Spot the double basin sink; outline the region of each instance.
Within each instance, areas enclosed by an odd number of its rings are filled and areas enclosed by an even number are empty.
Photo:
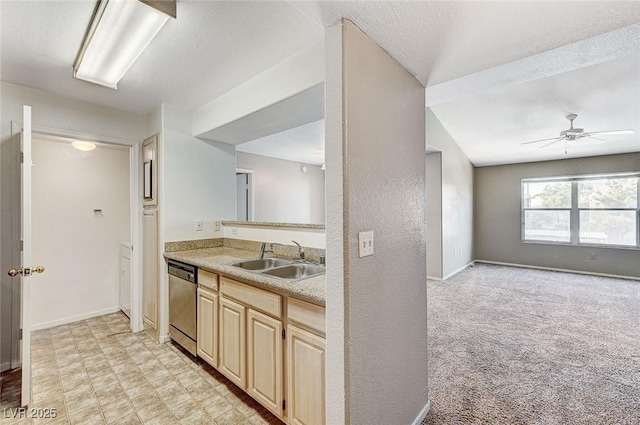
[[[298,281],[324,274],[326,270],[325,266],[316,264],[306,263],[284,258],[264,258],[262,259],[255,259],[238,261],[230,264],[232,266],[271,277],[279,278],[290,281]]]

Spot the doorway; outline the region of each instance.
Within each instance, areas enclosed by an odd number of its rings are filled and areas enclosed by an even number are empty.
[[[98,148],[93,152],[80,152],[70,147],[75,135],[55,136],[42,133],[33,133],[34,156],[31,163],[36,178],[32,185],[34,260],[46,266],[46,273],[31,285],[31,298],[34,305],[31,309],[32,326],[25,328],[23,332],[48,328],[119,310],[120,242],[129,241],[137,245],[139,241],[138,206],[138,172],[139,146],[96,141]],[[4,377],[10,377],[13,384],[17,384],[18,396],[15,406],[19,406],[20,370],[21,366],[20,315],[20,287],[7,278],[7,270],[20,262],[20,224],[21,210],[20,181],[20,142],[21,124],[17,123],[10,139],[2,140],[2,262],[0,302],[2,306],[0,317],[0,350],[4,384],[10,383]],[[86,254],[95,259],[105,259],[103,251],[114,252],[104,262],[103,270],[97,270],[91,262],[79,257]],[[130,272],[133,292],[139,283],[139,267],[137,259],[132,259]],[[101,150],[110,154],[96,163],[85,162]],[[51,169],[52,160],[59,165],[65,158],[70,161],[65,166]],[[113,215],[118,215],[119,231],[115,231],[111,221]],[[109,233],[117,236],[115,248],[108,237]],[[113,192],[119,192],[119,202],[112,202]],[[76,278],[83,269],[86,274],[80,283]],[[96,293],[96,285],[86,283],[98,281],[103,285]],[[86,230],[91,226],[103,233],[91,233]],[[75,206],[76,212],[64,210],[69,206]],[[121,185],[116,188],[111,184],[117,179]],[[108,300],[107,305],[99,305],[99,300]],[[138,331],[133,320],[130,328]],[[57,145],[58,149],[40,149]],[[75,255],[65,251],[73,247]]]
[[[253,170],[241,169],[236,169],[236,221],[255,221],[254,201],[255,197],[254,190],[254,175]]]

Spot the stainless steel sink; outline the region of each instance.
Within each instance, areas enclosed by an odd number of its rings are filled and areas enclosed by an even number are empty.
[[[288,265],[261,271],[263,274],[288,280],[295,281],[305,279],[324,274],[326,270],[325,266],[313,264],[301,263],[296,263]]]
[[[260,259],[246,260],[235,262],[230,265],[241,268],[246,270],[259,272],[260,271],[276,267],[285,266],[293,263],[293,260],[284,259],[278,258],[266,258]]]

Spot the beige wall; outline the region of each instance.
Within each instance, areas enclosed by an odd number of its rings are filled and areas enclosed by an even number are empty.
[[[342,192],[344,223],[326,222],[329,254],[337,236],[342,232],[344,287],[335,289],[331,274],[327,274],[327,305],[343,302],[344,329],[345,423],[360,424],[410,424],[420,415],[427,403],[426,255],[425,190],[425,142],[424,87],[392,58],[349,21],[343,21],[342,49],[327,50],[327,108],[335,108],[335,88],[341,86],[342,116],[333,111],[327,113],[327,152],[342,147],[343,161],[338,165],[334,156],[328,158],[328,190]],[[374,230],[375,254],[369,257],[358,258],[358,232]],[[340,401],[330,396],[328,400],[328,423],[332,423],[332,408],[339,408]],[[339,67],[333,62],[337,53],[342,55],[342,79],[337,83],[334,78]],[[335,167],[343,172],[342,188],[329,178]],[[339,361],[329,358],[328,375],[341,372]],[[341,117],[345,120],[341,140],[334,138],[334,130]],[[330,323],[328,340],[333,341],[332,331],[339,328]],[[333,214],[335,198],[331,197],[327,205]],[[329,257],[328,268],[334,268],[338,262]],[[327,44],[336,47],[331,37]],[[342,289],[343,299],[336,293]],[[329,350],[340,348],[329,345]]]
[[[303,223],[325,223],[325,191],[324,172],[320,166],[306,164],[242,152],[236,152],[236,164],[237,168],[253,170],[255,201],[255,221],[270,222]],[[301,166],[306,166],[306,174],[301,171]]]
[[[32,254],[37,263],[46,266],[46,272],[34,284],[31,291],[32,329],[45,328],[115,311],[119,308],[119,266],[120,242],[130,240],[129,152],[129,148],[100,146],[91,152],[83,152],[75,149],[68,143],[52,141],[33,135],[32,201]],[[93,209],[101,209],[98,214]]]
[[[626,276],[640,277],[640,262],[637,250],[536,244],[526,244],[521,242],[521,179],[526,178],[632,171],[640,171],[640,153],[626,154],[522,164],[475,168],[475,225],[476,259],[490,261]],[[590,260],[592,254],[596,255],[596,260]]]
[[[426,117],[426,136],[427,144],[440,150],[442,157],[441,167],[442,195],[442,277],[446,278],[456,273],[473,261],[473,230],[474,214],[473,207],[474,167],[452,137],[446,130],[431,110],[427,108]]]
[[[426,189],[427,254],[427,275],[429,278],[442,279],[442,205],[442,152],[430,153],[426,155],[426,179],[425,183]]]

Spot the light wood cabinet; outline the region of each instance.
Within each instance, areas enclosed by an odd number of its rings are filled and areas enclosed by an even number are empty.
[[[293,298],[289,298],[200,269],[198,280],[198,324],[197,355],[213,366],[257,401],[286,423],[301,425],[325,425],[325,308]]]
[[[157,329],[158,306],[158,226],[157,210],[143,210],[143,315],[145,326],[153,329]]]
[[[293,298],[288,298],[287,350],[287,415],[289,424],[304,425],[325,425],[325,376],[326,372],[325,361],[325,308]]]
[[[248,318],[247,351],[248,373],[248,383],[247,392],[276,415],[282,418],[283,410],[283,326],[282,321],[273,318],[254,310],[248,309]]]
[[[197,293],[197,355],[203,359],[212,366],[217,367],[218,333],[218,295],[208,290],[202,288],[198,288]]]
[[[290,324],[287,327],[287,354],[288,396],[287,408],[288,412],[288,423],[299,425],[325,425],[325,339],[319,336]]]
[[[219,345],[219,371],[242,389],[246,389],[246,307],[229,299],[223,297],[220,298]]]

